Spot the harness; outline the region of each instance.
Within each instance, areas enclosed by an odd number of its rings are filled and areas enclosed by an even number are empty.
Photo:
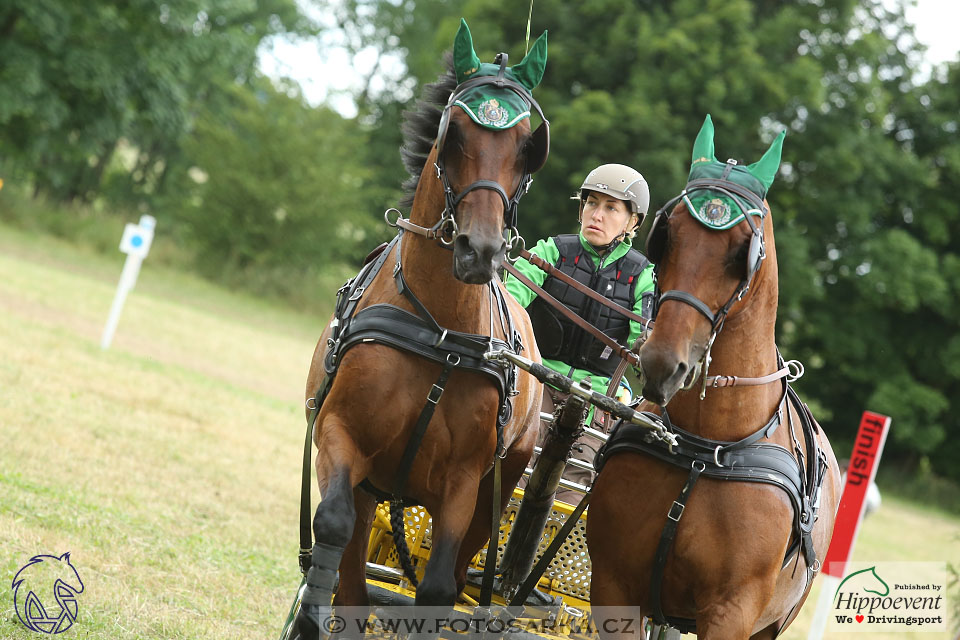
[[[436,142],[436,173],[444,192],[444,209],[437,223],[430,228],[419,227],[400,217],[390,225],[400,227],[392,242],[361,269],[360,273],[337,291],[337,302],[323,363],[326,374],[325,383],[307,404],[310,412],[304,446],[300,517],[300,563],[306,582],[302,603],[315,606],[327,601],[330,591],[321,584],[328,577],[332,585],[331,569],[321,568],[330,553],[320,542],[313,546],[310,522],[310,467],[312,432],[323,401],[329,392],[343,354],[356,344],[375,343],[408,352],[442,365],[441,373],[431,388],[403,454],[390,493],[373,487],[366,478],[361,485],[378,497],[390,499],[391,527],[400,562],[411,584],[418,584],[403,533],[404,488],[418,449],[453,368],[461,368],[484,375],[495,383],[500,399],[496,428],[497,445],[493,463],[493,486],[491,544],[496,544],[499,526],[501,471],[500,461],[505,455],[502,428],[510,420],[517,379],[516,367],[508,363],[483,358],[485,353],[508,350],[518,353],[524,349],[503,294],[494,281],[487,284],[490,307],[489,337],[450,330],[440,326],[426,307],[410,289],[402,273],[401,250],[403,230],[410,230],[450,248],[457,236],[456,207],[472,190],[484,189],[496,192],[504,203],[504,233],[507,249],[523,248],[523,241],[516,229],[517,204],[532,182],[531,174],[542,167],[549,152],[549,123],[527,88],[505,76],[507,55],[501,53],[496,60],[500,65],[498,75],[475,77],[461,83],[452,91],[440,119]],[[457,195],[444,168],[444,146],[455,101],[467,90],[486,84],[515,93],[542,117],[542,122],[525,143],[526,161],[518,189],[511,198],[497,181],[483,179],[474,181]],[[358,304],[392,252],[397,256],[392,275],[398,290],[414,308],[415,314],[388,304],[375,304],[358,311]],[[481,608],[490,606],[496,562],[487,562],[479,601]],[[498,322],[507,341],[493,337],[495,318]]]
[[[337,305],[324,361],[328,391],[344,353],[358,344],[370,343],[381,344],[411,353],[442,365],[444,369],[428,395],[425,408],[430,414],[421,416],[404,456],[410,458],[408,466],[401,463],[402,481],[399,477],[390,494],[379,490],[366,480],[363,486],[379,497],[400,498],[409,468],[423,435],[427,422],[443,391],[450,370],[457,368],[485,375],[496,384],[500,398],[497,426],[498,454],[502,448],[502,428],[512,416],[512,396],[516,395],[516,367],[486,359],[482,356],[491,350],[508,349],[521,353],[523,346],[501,290],[492,282],[487,285],[491,301],[491,334],[493,326],[495,310],[505,336],[510,336],[510,343],[498,338],[454,331],[441,327],[405,282],[400,257],[403,232],[402,229],[373,262],[369,263],[337,292]],[[396,257],[392,275],[398,291],[414,306],[416,314],[388,304],[374,304],[359,311],[355,311],[366,289],[382,269],[387,258],[393,252]]]

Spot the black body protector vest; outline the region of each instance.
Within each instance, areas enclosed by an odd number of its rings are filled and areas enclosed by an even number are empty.
[[[563,361],[578,369],[583,369],[610,378],[619,363],[619,358],[605,345],[567,319],[538,296],[527,308],[542,357]],[[640,274],[650,263],[641,253],[632,248],[623,256],[600,270],[589,252],[584,249],[577,234],[565,234],[554,237],[554,241],[559,251],[559,257],[555,266],[561,271],[628,310],[633,310],[637,283]],[[625,344],[630,333],[629,319],[591,299],[555,278],[548,276],[541,287],[586,321],[620,344]],[[652,291],[644,295],[642,316],[649,318],[653,297]]]

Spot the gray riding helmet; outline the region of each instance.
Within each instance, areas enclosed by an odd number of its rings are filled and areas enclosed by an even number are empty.
[[[632,212],[638,215],[637,227],[642,223],[648,211],[650,198],[648,185],[642,175],[637,171],[628,166],[620,164],[606,164],[593,169],[586,177],[578,192],[578,196],[582,201],[586,198],[584,191],[596,191],[624,201],[628,202]]]

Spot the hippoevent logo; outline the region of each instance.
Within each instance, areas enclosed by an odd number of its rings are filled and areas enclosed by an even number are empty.
[[[880,633],[929,631],[934,632],[945,632],[947,605],[945,601],[946,569],[945,563],[852,563],[834,595],[829,621],[831,631],[862,631]]]
[[[36,555],[16,573],[11,586],[14,592],[14,602],[17,615],[22,624],[32,631],[50,634],[59,634],[70,628],[77,619],[78,610],[77,595],[83,592],[84,586],[80,577],[70,560],[70,552],[60,556],[46,555]]]

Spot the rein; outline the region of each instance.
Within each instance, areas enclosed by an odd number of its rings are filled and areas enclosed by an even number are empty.
[[[571,311],[550,294],[530,280],[508,261],[503,264],[504,269],[579,327],[610,348],[627,364],[614,373],[607,395],[611,395],[625,372],[626,365],[638,366],[639,362],[638,350],[640,345],[635,344],[633,348],[627,349],[614,341]],[[654,320],[643,317],[607,299],[524,248],[518,254],[535,266],[587,296],[633,321],[642,323],[647,330],[654,325]],[[758,377],[730,376],[718,375],[705,377],[704,387],[717,388],[764,385],[786,377],[791,381],[803,376],[803,366],[798,360],[786,361],[785,366],[770,374]],[[429,239],[437,240],[447,249],[452,243],[445,240],[443,219],[432,227],[420,226],[403,217],[400,211],[392,207],[383,214],[388,226],[402,229]],[[680,294],[691,295],[673,290],[671,298],[678,298]],[[522,236],[513,236],[517,243],[522,243]],[[395,212],[398,217],[390,221],[390,212]]]

